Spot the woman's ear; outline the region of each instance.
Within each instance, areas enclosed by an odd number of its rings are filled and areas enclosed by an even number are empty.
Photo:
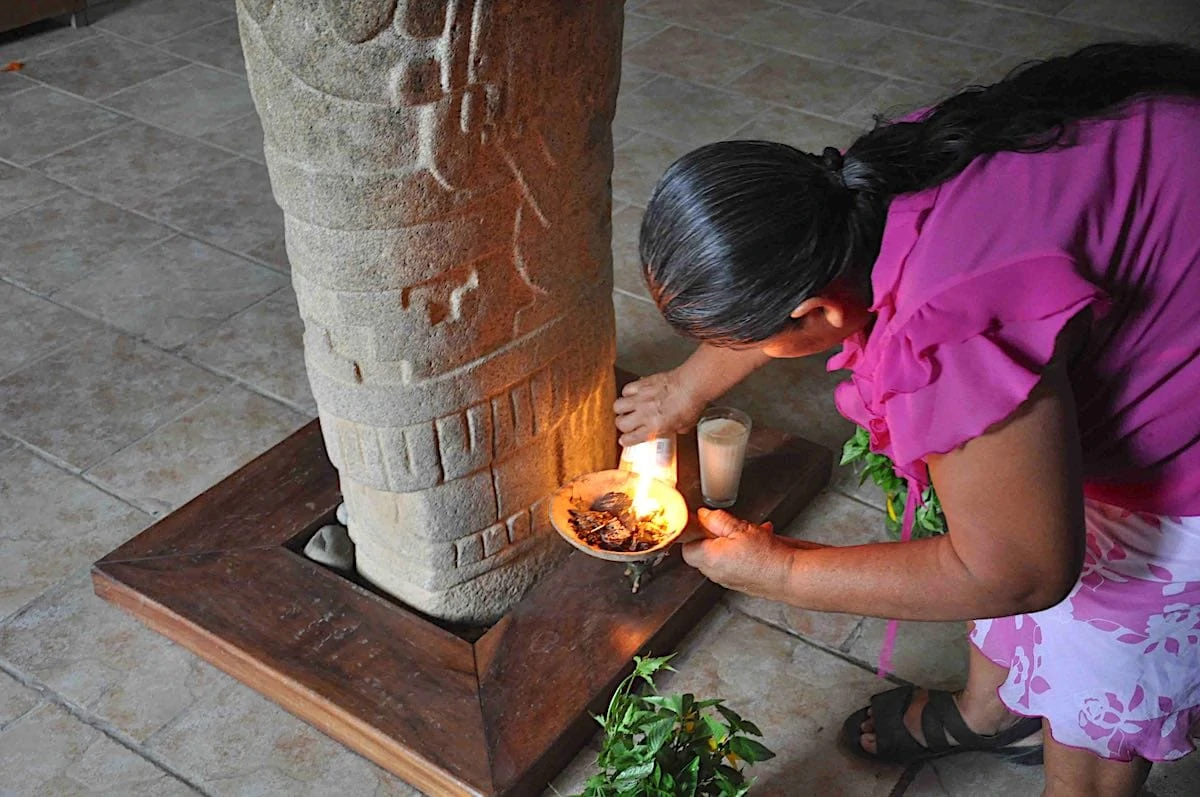
[[[790,317],[794,319],[800,319],[816,312],[812,318],[820,317],[827,325],[836,329],[840,329],[845,325],[847,318],[845,302],[837,297],[823,296],[817,296],[806,299],[791,312]]]

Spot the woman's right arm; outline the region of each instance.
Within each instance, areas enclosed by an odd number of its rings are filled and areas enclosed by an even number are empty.
[[[649,376],[627,385],[614,405],[618,428],[621,433],[620,444],[625,447],[645,440],[657,433],[685,432],[695,424],[707,404],[725,393],[771,359],[759,349],[729,349],[702,344],[685,362],[673,370]]]

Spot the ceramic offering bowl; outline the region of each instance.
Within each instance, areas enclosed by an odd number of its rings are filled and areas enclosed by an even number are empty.
[[[634,551],[609,550],[599,545],[590,544],[580,536],[572,522],[572,514],[596,508],[598,500],[614,494],[632,499],[636,495],[643,477],[629,471],[613,469],[586,474],[562,486],[551,499],[550,514],[553,526],[566,541],[576,548],[591,556],[613,562],[635,563],[655,559],[680,538],[688,525],[689,514],[685,499],[676,489],[664,482],[646,478],[648,490],[644,499],[659,508],[661,512],[654,516],[657,529],[652,547]]]

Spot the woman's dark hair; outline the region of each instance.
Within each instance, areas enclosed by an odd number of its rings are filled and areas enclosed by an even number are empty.
[[[1000,152],[1036,152],[1070,144],[1069,125],[1079,120],[1102,117],[1121,108],[1129,100],[1149,94],[1200,94],[1200,51],[1179,44],[1096,44],[1068,56],[1022,65],[994,86],[972,86],[935,106],[917,120],[887,124],[877,117],[875,128],[855,141],[843,155],[831,147],[816,156],[783,144],[761,141],[724,141],[701,147],[671,164],[653,192],[640,231],[640,253],[651,294],[668,322],[685,335],[718,345],[757,343],[785,329],[791,312],[804,300],[828,289],[836,280],[857,291],[869,291],[869,273],[878,253],[891,198],[932,187],[960,173],[978,156]]]

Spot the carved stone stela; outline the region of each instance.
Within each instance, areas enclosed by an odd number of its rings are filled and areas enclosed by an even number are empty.
[[[622,4],[614,0],[240,0],[239,16],[250,84],[265,133],[265,151],[275,197],[285,212],[288,255],[305,330],[306,362],[328,451],[339,472],[360,574],[411,606],[439,618],[468,622],[494,621],[565,551],[550,527],[544,501],[563,480],[613,464],[614,331],[610,242],[611,125],[619,76]]]

